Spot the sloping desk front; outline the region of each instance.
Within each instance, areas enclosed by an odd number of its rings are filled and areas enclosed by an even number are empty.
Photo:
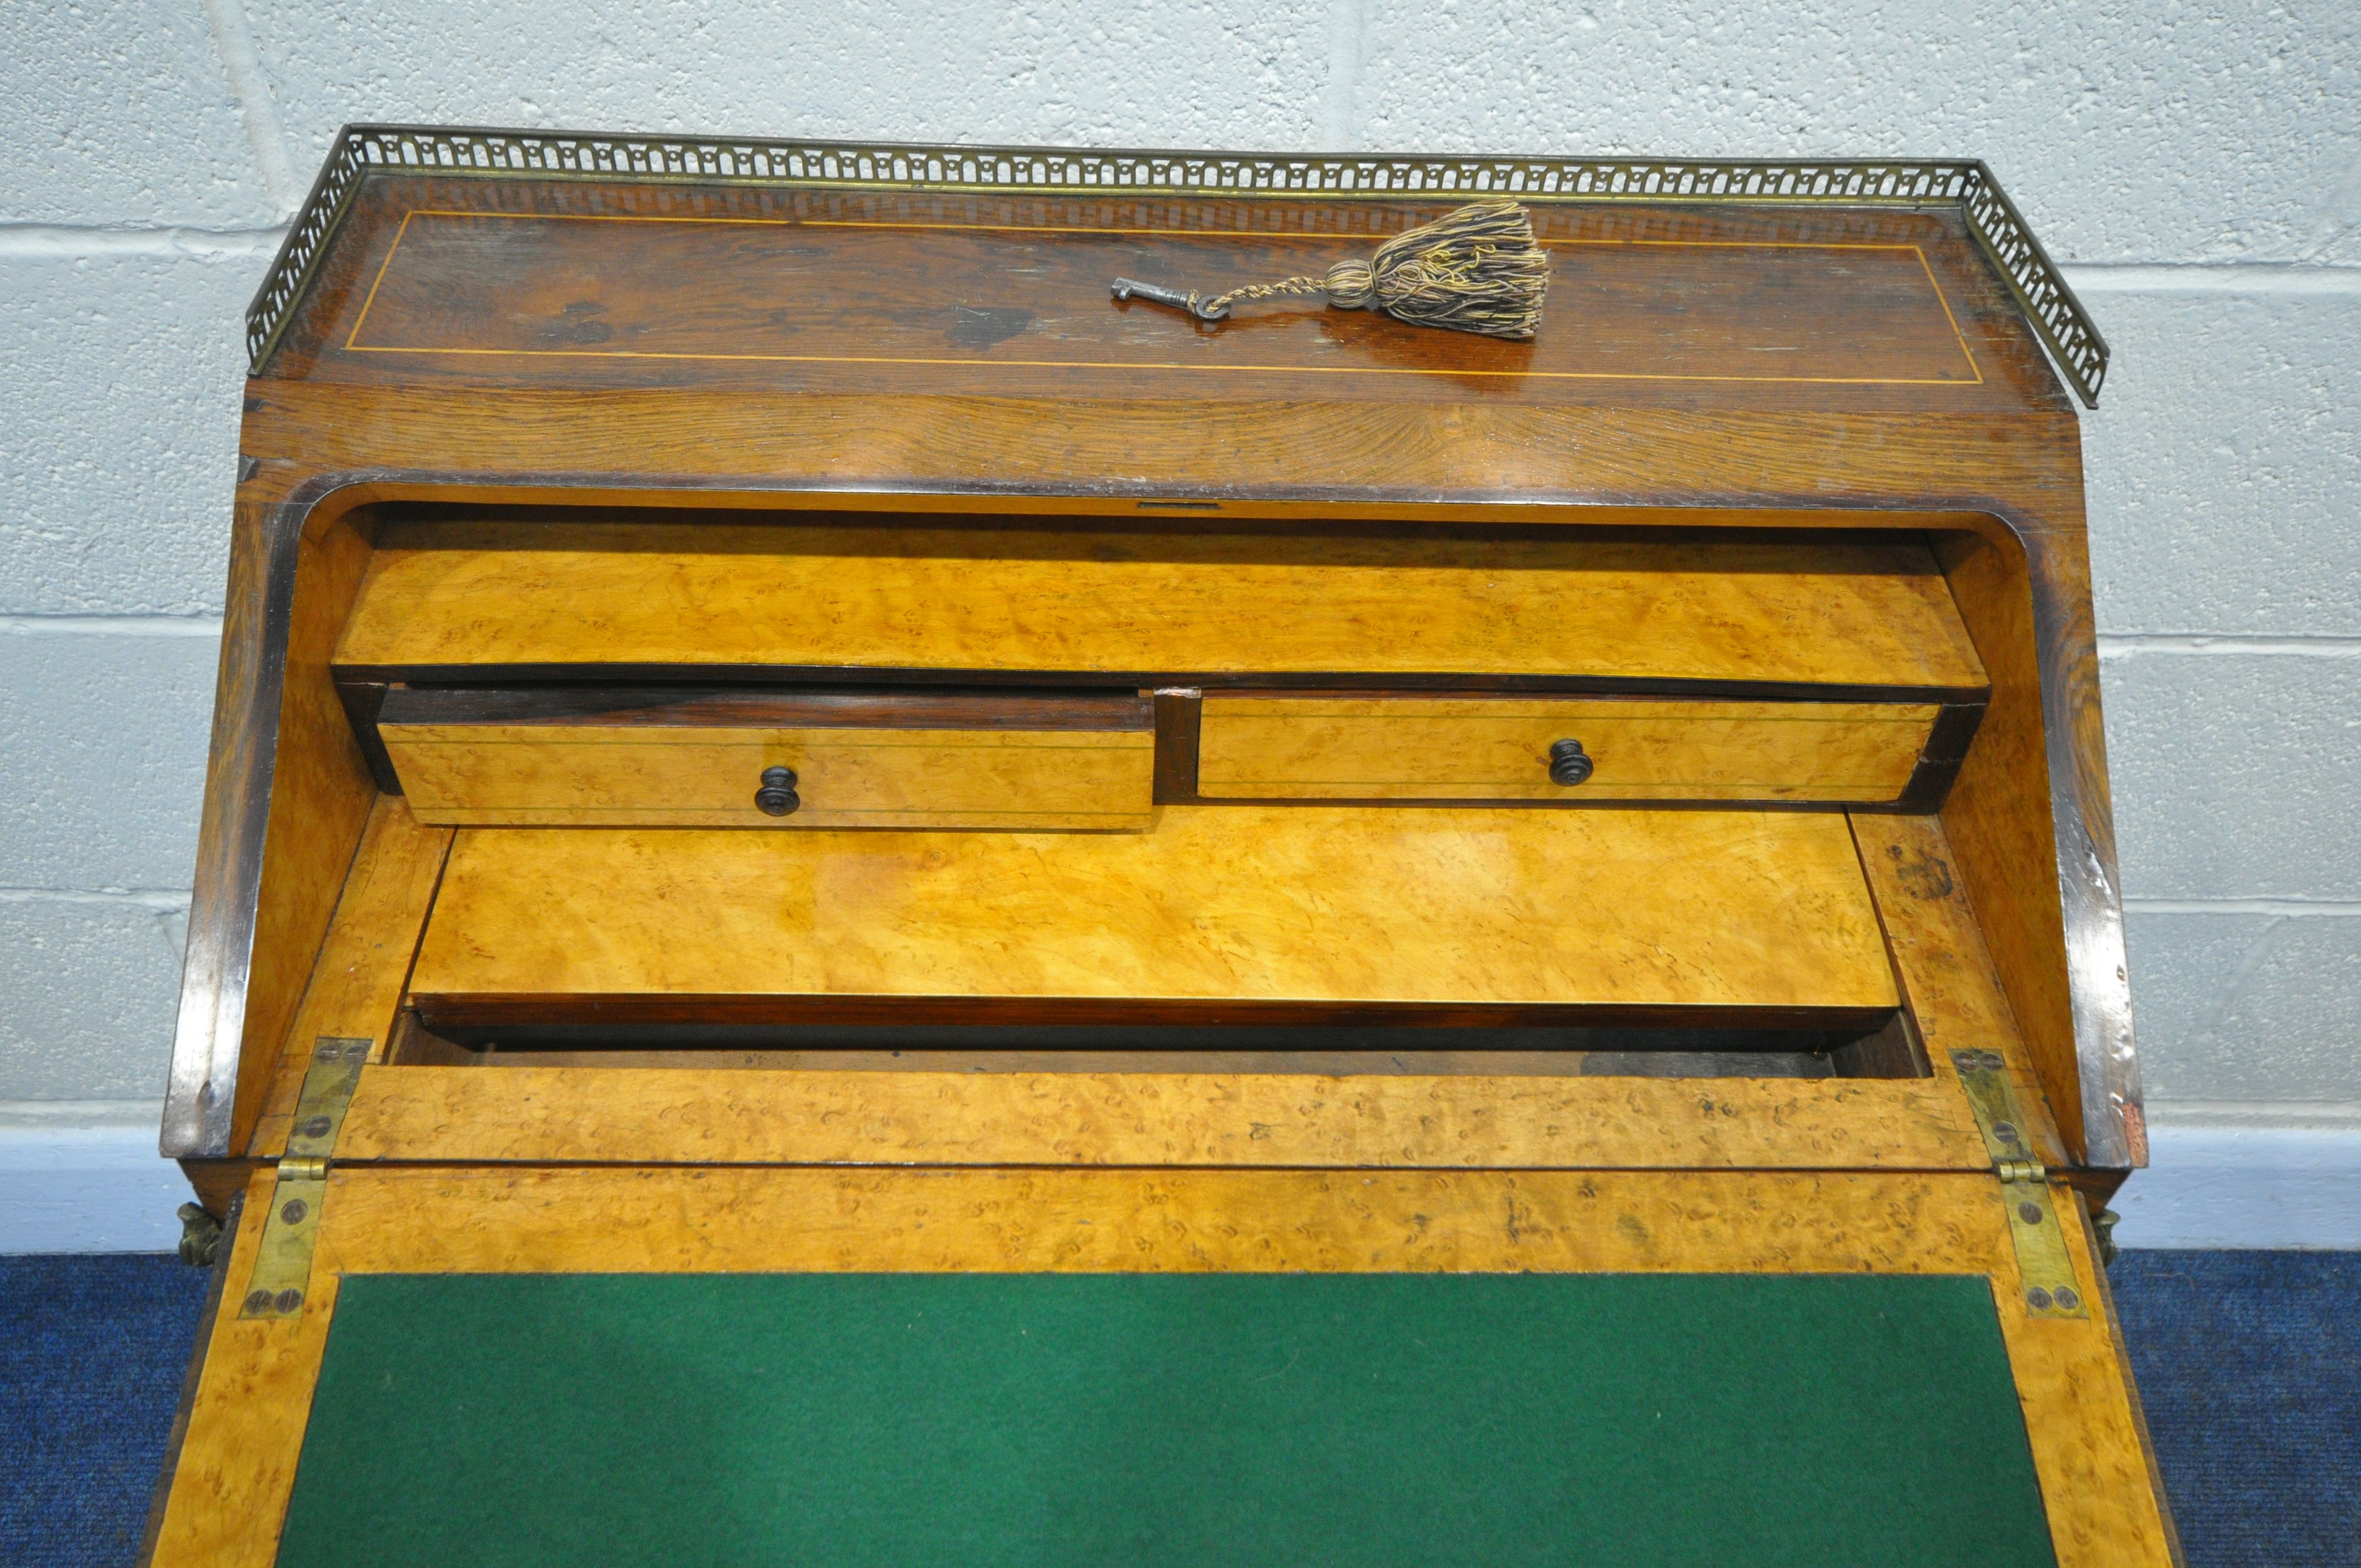
[[[1411,1562],[2166,1563],[2174,1552],[2108,1302],[2092,1214],[2144,1153],[2109,832],[2072,386],[2095,395],[2104,349],[1982,166],[1658,165],[979,152],[353,128],[255,308],[218,716],[164,1144],[229,1231],[150,1555],[178,1563]],[[1215,329],[1107,291],[1116,275],[1201,288],[1317,271],[1485,188],[1524,195],[1554,272],[1540,338],[1496,342],[1301,305],[1257,306]]]

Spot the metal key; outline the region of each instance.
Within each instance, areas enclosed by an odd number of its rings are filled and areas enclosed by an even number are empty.
[[[1201,303],[1201,295],[1193,291],[1185,294],[1159,285],[1119,277],[1112,284],[1113,298],[1126,302],[1134,297],[1180,309],[1202,321],[1220,321],[1230,313],[1226,306],[1210,310]]]

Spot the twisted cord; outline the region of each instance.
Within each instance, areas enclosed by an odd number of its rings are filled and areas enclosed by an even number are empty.
[[[1300,276],[1273,283],[1251,285],[1237,289],[1203,302],[1202,310],[1217,313],[1238,301],[1254,301],[1281,296],[1325,293],[1323,280],[1309,276]]]

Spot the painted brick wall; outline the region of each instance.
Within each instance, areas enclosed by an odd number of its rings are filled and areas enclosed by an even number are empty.
[[[2284,1102],[2361,1110],[2361,8],[2348,0],[2087,0],[2078,4],[1449,0],[804,4],[450,0],[368,7],[262,0],[60,0],[0,8],[0,1102],[140,1102],[160,1094],[205,749],[241,370],[237,316],[336,126],[354,119],[1188,147],[1985,157],[2070,273],[2117,350],[2103,409],[2085,420],[2103,658],[2141,1041],[2159,1115],[2249,1114]]]

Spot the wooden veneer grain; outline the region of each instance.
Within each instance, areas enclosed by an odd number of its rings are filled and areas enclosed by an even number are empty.
[[[815,672],[922,671],[1181,680],[1211,674],[1458,674],[1499,678],[1593,677],[1980,691],[1984,676],[1939,573],[1920,543],[1589,543],[1572,539],[1463,540],[1234,533],[711,524],[690,535],[664,525],[587,523],[537,528],[522,550],[497,524],[419,522],[386,530],[336,653],[339,665],[373,670],[432,669],[444,678],[469,666],[741,666]]]
[[[1055,730],[478,724],[387,724],[379,734],[420,819],[445,825],[575,826],[607,825],[805,829],[840,827],[1134,829],[1150,819],[1155,738],[1150,730]],[[791,815],[774,817],[758,810],[753,797],[765,771],[781,765],[795,773],[801,803]]]
[[[383,1059],[452,839],[450,829],[422,825],[400,797],[379,796],[337,897],[310,981],[286,1032],[250,1140],[242,1151],[251,1157],[274,1158],[281,1154],[316,1039],[323,1036],[372,1039],[376,1059]]]
[[[1574,804],[1600,800],[1839,802],[1866,804],[1898,800],[1916,773],[1939,708],[1932,704],[1710,702],[1638,698],[1364,696],[1339,693],[1314,697],[1220,694],[1203,699],[1197,792],[1202,798],[1314,798],[1363,800],[1510,799]],[[1561,739],[1577,739],[1597,770],[1579,785],[1559,785],[1549,777],[1550,747]]]
[[[1864,870],[1901,987],[1903,1002],[1924,1044],[1936,1078],[1957,1087],[1949,1053],[1956,1049],[1996,1050],[2005,1062],[2031,1146],[2046,1163],[2062,1167],[2070,1163],[2048,1080],[2009,1001],[1958,867],[1959,859],[1938,817],[1857,814],[1850,818]]]
[[[339,1158],[360,1162],[1055,1166],[1430,1168],[1982,1168],[1991,1163],[1957,1089],[1934,1080],[1713,1080],[1029,1072],[757,1070],[573,1067],[375,1067],[365,1073],[340,1137]]]
[[[1040,1021],[1188,1010],[1205,1016],[1586,1008],[1808,1014],[1814,1009],[1868,1023],[1896,1003],[1894,981],[1843,819],[1794,813],[1399,811],[1311,806],[1162,806],[1153,829],[1136,835],[879,832],[753,835],[687,831],[466,829],[459,834],[411,986],[429,1023],[676,1017],[721,1021],[874,1011],[917,1022],[923,1003],[973,1022],[995,1005]]]

